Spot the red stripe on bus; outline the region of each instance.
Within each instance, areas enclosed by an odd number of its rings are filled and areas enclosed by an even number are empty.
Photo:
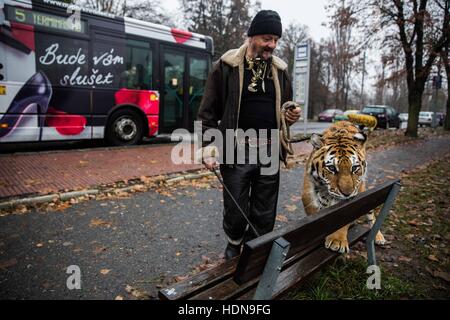
[[[22,43],[30,49],[30,50],[35,51],[35,46],[34,27],[29,25],[14,22],[10,22],[11,24],[11,28],[12,34],[16,40],[20,41]]]
[[[191,32],[174,28],[172,28],[171,31],[171,33],[177,43],[183,44],[183,43],[192,38],[193,34]]]

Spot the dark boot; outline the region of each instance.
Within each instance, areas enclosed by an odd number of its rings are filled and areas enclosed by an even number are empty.
[[[229,260],[239,255],[241,250],[241,245],[234,245],[230,243],[228,243],[224,254],[225,260]]]

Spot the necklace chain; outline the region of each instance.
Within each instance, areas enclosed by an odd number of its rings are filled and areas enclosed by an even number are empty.
[[[257,92],[257,84],[258,80],[261,80],[261,84],[262,90],[265,94],[265,83],[264,78],[266,77],[267,67],[267,62],[259,58],[249,58],[245,56],[248,66],[247,70],[251,70],[253,75],[251,79],[251,81],[248,87],[249,92]]]

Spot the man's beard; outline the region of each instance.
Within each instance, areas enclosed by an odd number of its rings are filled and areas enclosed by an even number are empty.
[[[256,54],[256,58],[260,58],[264,60],[268,60],[272,58],[271,57],[273,53],[274,50],[268,47],[258,47],[254,45],[252,46],[253,52],[257,53]],[[268,58],[264,58],[264,55],[262,55],[266,52],[271,54],[270,55]]]

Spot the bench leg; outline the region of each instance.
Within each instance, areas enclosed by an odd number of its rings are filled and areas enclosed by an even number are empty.
[[[390,191],[386,200],[378,216],[367,237],[366,242],[368,258],[368,266],[376,265],[375,244],[375,238],[389,212],[400,189],[400,183],[396,182],[392,187],[391,191]]]
[[[290,243],[281,237],[274,241],[270,254],[267,261],[262,275],[253,298],[255,300],[270,300],[279,275],[281,271],[281,268],[286,257],[290,246]]]

